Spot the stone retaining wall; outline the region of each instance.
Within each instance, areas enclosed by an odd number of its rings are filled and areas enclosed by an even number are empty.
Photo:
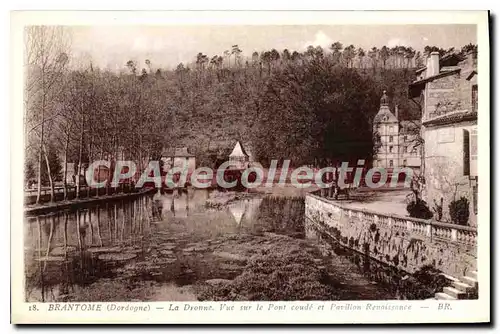
[[[428,265],[432,266],[446,274],[456,277],[461,277],[468,271],[477,270],[476,244],[477,232],[475,228],[435,222],[414,218],[390,215],[363,210],[357,210],[345,207],[336,202],[326,199],[314,194],[307,194],[305,204],[306,229],[315,229],[325,232],[344,246],[360,252],[382,262],[408,272],[412,273]]]

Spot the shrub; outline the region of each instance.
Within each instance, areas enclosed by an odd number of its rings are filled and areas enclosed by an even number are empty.
[[[451,219],[453,223],[461,225],[465,225],[464,226],[468,224],[469,214],[469,202],[467,198],[465,197],[461,197],[460,199],[452,201],[449,206],[449,210]]]
[[[443,198],[441,198],[440,201],[440,203],[436,202],[435,198],[434,201],[434,205],[433,210],[436,214],[436,219],[440,222],[443,216]]]
[[[399,288],[406,300],[407,299],[426,299],[434,296],[436,292],[442,291],[444,287],[448,286],[452,283],[447,278],[441,275],[441,271],[430,265],[425,265],[415,272],[406,280],[402,280]]]
[[[425,201],[420,199],[415,200],[417,201],[414,200],[410,202],[407,206],[407,211],[411,217],[419,218],[424,219],[429,219],[433,217],[433,215]]]

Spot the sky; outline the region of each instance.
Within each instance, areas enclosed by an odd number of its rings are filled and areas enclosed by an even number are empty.
[[[303,51],[310,45],[328,48],[334,41],[339,41],[346,46],[350,44],[367,49],[386,45],[390,47],[397,45],[410,46],[421,52],[426,45],[433,45],[447,49],[451,47],[459,48],[469,43],[476,43],[476,25],[439,25],[329,25],[261,25],[217,26],[211,25],[189,26],[85,26],[69,27],[72,38],[72,53],[76,62],[86,62],[90,60],[98,66],[112,70],[124,69],[127,60],[133,60],[144,67],[144,60],[149,59],[153,68],[172,68],[181,62],[190,62],[194,60],[197,53],[201,52],[209,56],[222,55],[225,50],[230,50],[232,45],[237,44],[243,52],[243,56],[250,56],[255,51],[260,52],[274,48],[281,52],[284,49]]]

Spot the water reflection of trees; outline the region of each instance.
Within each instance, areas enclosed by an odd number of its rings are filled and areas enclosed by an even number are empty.
[[[303,238],[305,235],[304,216],[305,208],[304,197],[265,197],[260,204],[257,216],[258,223],[261,228],[268,231],[290,235]]]
[[[107,202],[98,205],[60,212],[49,215],[25,218],[25,267],[26,279],[25,283],[26,299],[30,301],[59,301],[72,300],[76,295],[80,299],[84,298],[87,290],[86,286],[102,278],[119,279],[129,277],[125,265],[151,261],[149,250],[156,247],[161,235],[176,236],[185,243],[211,239],[224,235],[235,233],[250,233],[263,230],[281,233],[303,233],[303,222],[298,221],[303,218],[303,199],[282,200],[255,198],[247,198],[234,202],[227,207],[212,211],[204,207],[209,192],[195,190],[158,195],[162,203],[163,216],[161,220],[153,220],[153,206],[156,200],[152,196],[144,197],[137,200]],[[125,258],[133,253],[136,260],[131,262]]]
[[[141,247],[144,236],[149,233],[151,220],[151,199],[145,196],[135,200],[113,202],[89,207],[57,212],[52,214],[25,218],[25,284],[26,300],[31,301],[63,301],[68,294],[74,291],[74,284],[90,284],[100,277],[110,276],[112,264],[99,261],[98,256],[111,247],[123,247],[128,246]]]

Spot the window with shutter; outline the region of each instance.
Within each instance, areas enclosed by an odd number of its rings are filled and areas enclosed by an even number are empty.
[[[472,129],[470,133],[470,155],[469,153],[470,161],[470,175],[473,176],[477,176],[477,129]]]
[[[469,131],[464,129],[463,132],[463,174],[466,175],[470,175],[470,140]]]
[[[473,85],[472,88],[472,110],[473,112],[477,112],[478,104],[478,87],[477,85]]]

